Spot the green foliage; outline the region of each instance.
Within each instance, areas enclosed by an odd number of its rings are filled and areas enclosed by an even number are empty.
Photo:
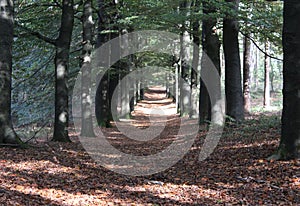
[[[262,43],[266,41],[271,42],[274,46],[274,50],[275,54],[282,53],[281,35],[282,33],[283,16],[282,12],[283,8],[283,2],[275,3],[271,3],[264,1],[243,1],[240,5],[240,12],[239,16],[241,23],[241,30],[245,33],[252,34],[255,40]]]
[[[16,22],[14,48],[13,53],[14,57],[13,74],[13,103],[12,108],[13,116],[16,125],[24,125],[35,122],[53,121],[54,107],[54,57],[55,51],[53,45],[49,44],[34,36],[30,33],[36,32],[43,36],[52,39],[57,38],[58,32],[60,25],[61,5],[61,1],[51,1],[43,0],[35,1],[32,0],[28,1],[16,1],[15,6],[15,10]],[[274,53],[281,53],[281,47],[282,3],[272,4],[261,1],[242,1],[240,5],[240,10],[238,14],[232,8],[232,4],[226,2],[222,0],[217,0],[213,1],[205,0],[200,1],[200,5],[196,5],[190,0],[191,8],[180,7],[184,1],[182,0],[164,0],[160,1],[154,0],[133,0],[121,1],[116,4],[111,1],[105,0],[105,11],[110,20],[105,23],[106,33],[113,33],[127,29],[129,32],[133,30],[161,30],[173,32],[180,34],[183,28],[193,35],[192,22],[215,17],[218,21],[217,30],[222,29],[222,19],[224,16],[231,17],[237,17],[241,24],[241,31],[245,33],[252,33],[255,41],[264,42],[267,38],[273,45],[273,49]],[[81,54],[81,50],[82,42],[81,38],[82,26],[80,20],[82,13],[82,1],[76,1],[76,15],[73,35],[72,39],[69,75],[69,88],[71,92],[79,70],[79,58]],[[157,66],[172,70],[173,60],[171,55],[158,53],[144,52],[134,55],[134,62],[135,66],[140,68],[152,66]],[[274,65],[274,70],[272,74],[274,78],[274,84],[279,85],[280,70]],[[97,31],[97,8],[98,2],[93,0],[95,26],[94,31]],[[204,16],[201,2],[205,2],[212,11]],[[200,30],[195,34],[201,36],[201,30]],[[157,80],[162,75],[158,71]],[[260,72],[260,82],[263,75]],[[98,33],[95,32],[95,40]],[[263,71],[260,67],[259,72]]]

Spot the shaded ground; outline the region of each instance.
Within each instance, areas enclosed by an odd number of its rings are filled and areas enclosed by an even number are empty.
[[[0,205],[155,205],[249,205],[300,205],[300,161],[284,161],[272,162],[264,160],[277,148],[280,131],[280,124],[279,117],[273,116],[252,116],[242,125],[237,126],[233,125],[227,127],[222,138],[214,152],[209,158],[202,162],[198,162],[198,155],[205,137],[205,131],[200,132],[197,140],[185,157],[174,166],[163,172],[154,175],[142,177],[134,177],[116,174],[96,164],[85,151],[76,137],[72,137],[73,143],[39,143],[34,148],[24,149],[0,148]],[[178,129],[179,122],[171,100],[164,98],[164,93],[151,90],[146,95],[146,100],[139,103],[133,115],[132,125],[142,128],[150,127],[149,116],[150,108],[157,107],[168,109],[168,113],[165,118],[157,117],[156,123],[166,123],[166,127],[160,136],[146,143],[141,143],[125,137],[114,128],[105,129],[108,139],[116,148],[132,154],[145,155],[152,154],[165,148],[171,143]]]

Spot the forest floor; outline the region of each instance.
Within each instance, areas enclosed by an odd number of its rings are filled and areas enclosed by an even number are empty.
[[[164,171],[151,175],[137,177],[118,174],[107,169],[96,163],[84,149],[75,132],[72,129],[72,143],[45,142],[40,141],[33,146],[25,149],[0,147],[0,205],[90,205],[300,205],[300,161],[267,161],[266,158],[276,151],[280,136],[280,116],[272,114],[265,115],[257,114],[248,116],[244,124],[226,126],[219,144],[211,155],[203,161],[199,162],[198,157],[206,132],[200,131],[197,139],[187,154],[177,163]],[[171,99],[167,99],[162,91],[154,88],[146,93],[146,98],[137,105],[131,124],[136,127],[145,128],[149,127],[149,114],[153,108],[160,108],[167,112],[165,121],[166,127],[159,137],[146,143],[142,143],[131,140],[123,135],[114,127],[103,130],[112,145],[122,151],[137,155],[148,155],[164,149],[172,142],[179,125],[178,117],[175,113],[175,106]]]

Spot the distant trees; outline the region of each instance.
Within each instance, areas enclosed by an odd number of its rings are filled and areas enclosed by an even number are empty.
[[[264,59],[264,101],[263,103],[266,108],[270,107],[270,73],[271,68],[270,61],[269,55],[268,57],[267,54],[269,54],[270,49],[270,45],[268,41],[268,39],[265,43],[265,54],[266,52]]]
[[[244,39],[244,48],[243,55],[244,53],[243,70],[243,96],[244,110],[246,113],[250,113],[251,105],[250,82],[251,83],[250,73],[251,61],[252,61],[251,56],[251,43],[249,38],[245,36]]]
[[[44,0],[40,1],[29,1],[17,6],[17,29],[15,45],[16,51],[16,68],[14,78],[21,79],[22,84],[17,84],[14,96],[16,104],[21,96],[28,103],[27,108],[47,96],[48,109],[54,103],[55,110],[50,110],[47,118],[54,119],[53,141],[69,141],[68,130],[70,116],[69,111],[69,104],[70,92],[79,70],[78,65],[82,68],[82,116],[85,120],[82,125],[82,135],[93,136],[91,115],[93,108],[90,108],[91,101],[95,101],[98,124],[102,126],[109,127],[112,120],[112,95],[116,89],[118,93],[118,102],[113,106],[118,106],[118,116],[129,117],[135,102],[142,99],[145,85],[143,81],[137,81],[134,89],[126,86],[121,88],[117,86],[125,75],[137,67],[152,66],[155,62],[173,71],[175,76],[171,83],[165,84],[169,87],[173,84],[174,89],[173,94],[180,106],[180,114],[192,117],[199,115],[201,123],[210,121],[211,111],[210,98],[204,83],[197,74],[198,64],[202,54],[198,49],[199,45],[212,61],[220,74],[222,73],[221,66],[225,61],[225,90],[227,98],[227,116],[239,122],[244,119],[244,110],[249,112],[250,87],[249,52],[250,41],[260,41],[260,46],[264,39],[269,39],[271,44],[277,41],[278,31],[276,25],[280,24],[280,20],[274,19],[270,22],[263,21],[276,10],[265,9],[265,2],[260,1],[256,4],[251,4],[252,14],[248,15],[247,10],[250,6],[247,1],[229,0],[221,3],[217,1],[182,1],[178,2],[160,1],[133,1],[87,0],[76,2],[72,0],[66,0],[50,2]],[[90,78],[91,54],[93,48],[98,48],[108,41],[120,35],[132,31],[145,29],[165,30],[182,35],[181,48],[181,53],[172,60],[157,53],[146,59],[147,53],[124,58],[112,66],[103,76],[96,92],[96,100],[89,99],[91,83],[84,80]],[[242,79],[238,36],[241,30],[248,34],[250,38],[245,38],[244,69]],[[22,113],[23,106],[15,107],[19,116],[30,116],[35,113],[36,108],[43,108],[38,102],[33,109],[29,109]],[[122,42],[124,48],[112,48],[107,52],[120,54],[129,48],[128,42]],[[1,35],[6,35],[1,42],[13,37],[5,34],[11,30],[5,29],[7,24],[2,23]],[[31,91],[27,86],[40,80],[41,88],[33,84]],[[260,74],[260,83],[263,78],[263,66],[258,65]],[[187,48],[191,41],[196,45],[193,51]],[[222,42],[225,59],[220,60],[221,48]],[[179,86],[177,79],[184,79],[184,83]],[[280,5],[274,15],[279,15]],[[54,69],[55,73],[54,79],[50,77]],[[97,9],[91,5],[97,1]],[[223,30],[223,42],[219,39]],[[0,109],[7,107],[5,101]],[[1,94],[10,96],[10,93],[1,92]],[[239,28],[238,21],[244,26]],[[26,124],[26,120],[22,119],[22,124]],[[39,97],[31,98],[38,93]],[[52,61],[54,57],[54,64],[48,64]],[[98,23],[93,25],[93,19]],[[36,36],[40,41],[31,37]],[[152,44],[151,39],[146,42]],[[7,63],[11,57],[7,56]],[[172,79],[167,76],[166,81]],[[129,99],[133,94],[135,98]],[[36,14],[37,18],[31,18]],[[47,53],[47,59],[43,52]],[[8,46],[3,43],[2,47]],[[30,79],[27,83],[26,78]],[[35,94],[28,95],[31,92]],[[6,6],[3,11],[7,10]]]

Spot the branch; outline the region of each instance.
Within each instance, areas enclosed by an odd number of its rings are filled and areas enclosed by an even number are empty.
[[[270,58],[280,61],[282,61],[284,60],[277,57],[271,55],[267,53],[262,49],[260,48],[258,44],[257,44],[253,38],[246,34],[241,31],[239,31],[243,36],[251,40],[251,41],[257,48],[257,49]]]
[[[62,9],[63,7],[57,0],[53,0],[53,1],[55,4],[56,5],[60,8]]]
[[[34,133],[29,139],[25,141],[25,145],[26,144],[30,141],[35,138],[37,134],[49,124],[49,122],[45,122],[38,130],[34,132]]]
[[[15,22],[15,25],[19,27],[27,32],[33,36],[34,36],[43,41],[50,44],[55,45],[56,45],[56,40],[54,39],[52,39],[41,34],[41,33],[33,31],[30,29],[26,27],[21,25],[17,22]]]
[[[54,57],[52,54],[44,64],[39,67],[41,68],[39,68],[32,74],[27,78],[23,79],[18,82],[14,83],[18,86],[12,88],[12,90],[13,90],[20,85],[26,81],[30,79],[34,76],[45,67],[54,59]]]

